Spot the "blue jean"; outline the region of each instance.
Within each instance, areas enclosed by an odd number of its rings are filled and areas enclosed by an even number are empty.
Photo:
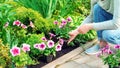
[[[120,29],[116,29],[118,30],[103,30],[97,31],[98,40],[105,40],[107,42],[114,44],[120,44]],[[107,12],[103,9],[97,4],[95,6],[94,4],[93,15],[93,21],[96,23],[105,21],[110,20],[114,19],[113,18],[113,15]],[[108,25],[109,25],[109,24],[108,23]]]

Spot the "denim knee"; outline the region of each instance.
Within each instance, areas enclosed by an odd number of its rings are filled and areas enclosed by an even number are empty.
[[[110,30],[104,30],[102,33],[102,39],[110,43],[115,44],[120,44],[120,31],[118,34],[118,31]]]

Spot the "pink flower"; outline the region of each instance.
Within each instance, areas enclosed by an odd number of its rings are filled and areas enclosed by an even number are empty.
[[[11,50],[10,48],[10,54],[11,52],[12,56],[16,56],[20,54],[20,48],[15,46],[14,47],[13,46]]]
[[[21,22],[18,20],[16,21],[14,21],[13,24],[14,25],[20,26]]]
[[[33,29],[35,27],[33,23],[31,22],[33,21],[30,21],[30,25]]]
[[[34,44],[34,48],[38,48],[37,49],[39,48],[39,44]]]
[[[62,46],[64,42],[64,40],[63,39],[59,39],[59,42]]]
[[[55,47],[54,46],[54,42],[52,40],[48,40],[47,44],[49,48]]]
[[[63,27],[62,23],[60,26],[59,24],[59,28],[62,28]]]
[[[40,50],[44,50],[46,47],[45,43],[44,42],[38,45],[38,46]]]
[[[105,47],[101,49],[102,53],[108,53],[108,49],[106,49]]]
[[[9,22],[6,22],[4,26],[6,28],[9,24]]]
[[[27,26],[23,24],[21,24],[21,27],[25,29],[27,28]]]
[[[58,23],[57,19],[56,21],[55,19],[54,24],[57,25]]]
[[[44,41],[46,41],[48,40],[44,37],[42,37],[43,42]]]
[[[67,22],[72,22],[72,18],[70,16],[68,17],[67,18]]]
[[[61,25],[63,26],[67,24],[67,21],[64,19],[62,19],[62,21]]]
[[[120,45],[115,45],[114,48],[116,49],[120,49]]]
[[[109,49],[108,52],[108,54],[113,54],[113,51]]]
[[[56,35],[52,33],[49,33],[50,37],[55,37]]]
[[[59,43],[58,46],[57,44],[55,48],[56,50],[57,51],[61,51],[62,47]]]
[[[30,51],[30,45],[28,44],[24,44],[26,43],[22,44],[23,45],[22,49],[24,52],[29,51]]]

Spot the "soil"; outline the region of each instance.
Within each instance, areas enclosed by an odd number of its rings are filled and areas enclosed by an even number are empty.
[[[80,46],[71,46],[73,47],[69,46],[66,46],[66,47],[61,50],[62,51],[57,52],[56,57],[55,56],[51,62],[55,60],[56,59],[57,59],[62,56],[76,48]],[[48,64],[45,60],[41,59],[39,60],[40,64],[28,66],[27,68],[39,68],[47,64]],[[50,62],[49,61],[49,63],[50,63]]]

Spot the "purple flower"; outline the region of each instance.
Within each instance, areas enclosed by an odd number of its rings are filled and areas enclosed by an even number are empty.
[[[17,20],[13,22],[13,26],[14,25],[20,26],[21,22],[18,20]]]
[[[15,56],[20,55],[20,48],[15,46],[14,47],[13,46],[11,50],[10,48],[10,54],[11,52],[12,56]]]
[[[54,41],[50,40],[48,40],[47,44],[49,48],[55,47],[54,46]]]
[[[34,44],[34,48],[37,48],[38,49],[39,44]]]
[[[42,37],[43,42],[44,41],[47,41],[46,37]]]
[[[108,53],[108,49],[106,49],[105,47],[101,49],[102,53]]]
[[[70,16],[68,17],[67,18],[67,22],[72,22],[72,18]]]
[[[56,35],[52,33],[49,33],[50,37],[55,37]]]
[[[114,48],[116,49],[120,49],[120,45],[115,45]]]
[[[67,22],[65,19],[62,19],[62,21],[61,25],[64,26],[68,23]]]
[[[28,44],[24,44],[26,43],[22,44],[23,45],[22,49],[24,52],[29,51],[30,51],[30,45]]]
[[[21,24],[21,27],[25,29],[27,28],[27,26],[23,24]]]
[[[41,50],[45,50],[46,46],[44,42],[42,42],[42,43],[38,45],[39,49]]]
[[[59,39],[59,42],[62,46],[64,42],[64,40],[63,39]]]
[[[58,23],[57,19],[56,21],[55,19],[54,24],[57,25]]]
[[[111,47],[108,45],[106,45],[105,48],[108,49]]]
[[[55,48],[56,50],[57,51],[61,51],[62,47],[59,43],[58,46],[57,44]]]
[[[9,24],[9,22],[6,22],[4,26],[6,28]]]
[[[108,52],[108,54],[113,54],[113,51],[109,49]]]

